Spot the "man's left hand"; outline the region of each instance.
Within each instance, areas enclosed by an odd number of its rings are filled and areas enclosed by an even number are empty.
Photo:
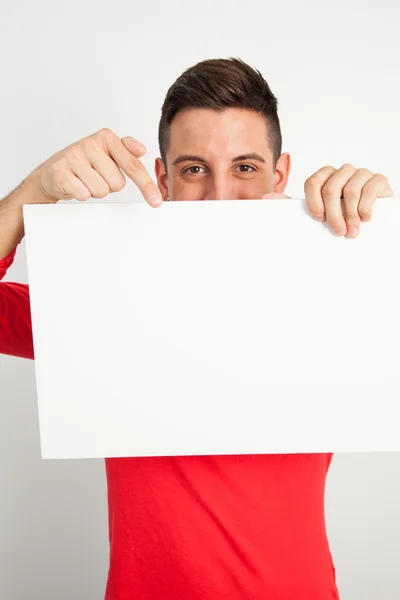
[[[308,209],[313,218],[319,221],[326,221],[334,235],[354,238],[358,236],[361,222],[369,221],[372,216],[372,211],[376,198],[393,196],[393,192],[386,177],[380,174],[375,174],[367,169],[356,169],[352,164],[345,164],[339,169],[329,166],[323,167],[307,179],[304,187]]]

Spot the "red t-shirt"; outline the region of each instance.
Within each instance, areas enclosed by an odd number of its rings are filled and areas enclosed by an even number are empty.
[[[293,455],[244,455],[131,458],[105,459],[108,487],[110,563],[105,600],[296,600],[338,600],[333,563],[326,534],[324,508],[325,481],[332,454],[297,454]],[[28,285],[2,282],[0,286],[0,352],[33,359],[33,350]],[[0,262],[0,280],[13,260],[15,252]]]

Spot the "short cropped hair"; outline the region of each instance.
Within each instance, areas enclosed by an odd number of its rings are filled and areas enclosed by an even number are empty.
[[[267,126],[269,144],[273,154],[274,169],[282,149],[282,140],[281,129],[277,111],[278,103],[268,84],[259,71],[250,66],[238,58],[229,58],[225,59],[211,59],[200,62],[184,71],[168,90],[162,107],[158,133],[158,138],[161,157],[166,168],[166,155],[169,149],[170,137],[170,126],[174,118],[180,111],[193,108],[209,108],[220,112],[227,108],[239,108],[251,110],[264,116]]]

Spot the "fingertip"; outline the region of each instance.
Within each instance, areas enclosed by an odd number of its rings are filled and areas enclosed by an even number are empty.
[[[337,227],[332,227],[331,230],[334,236],[335,235],[337,237],[343,237],[345,236],[347,232],[347,228]]]
[[[359,228],[355,226],[351,225],[350,225],[347,230],[346,238],[347,237],[353,239],[359,236]]]
[[[155,207],[155,208],[159,207],[163,203],[163,199],[161,195],[157,194],[152,194],[149,199],[151,206]]]

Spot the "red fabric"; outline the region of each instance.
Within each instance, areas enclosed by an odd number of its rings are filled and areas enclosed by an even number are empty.
[[[29,298],[29,289],[27,285],[18,283],[7,283],[1,282],[7,271],[13,262],[16,250],[14,250],[11,254],[0,262],[0,353],[5,354],[13,355],[25,358],[34,358],[30,307]]]
[[[324,503],[325,480],[332,454],[298,454],[290,455],[199,456],[106,459],[109,515],[110,561],[106,595],[107,600],[338,600],[334,571],[325,528]],[[14,283],[0,283],[0,352],[33,359],[28,286]],[[4,276],[13,259],[14,253],[0,262],[0,278]]]

